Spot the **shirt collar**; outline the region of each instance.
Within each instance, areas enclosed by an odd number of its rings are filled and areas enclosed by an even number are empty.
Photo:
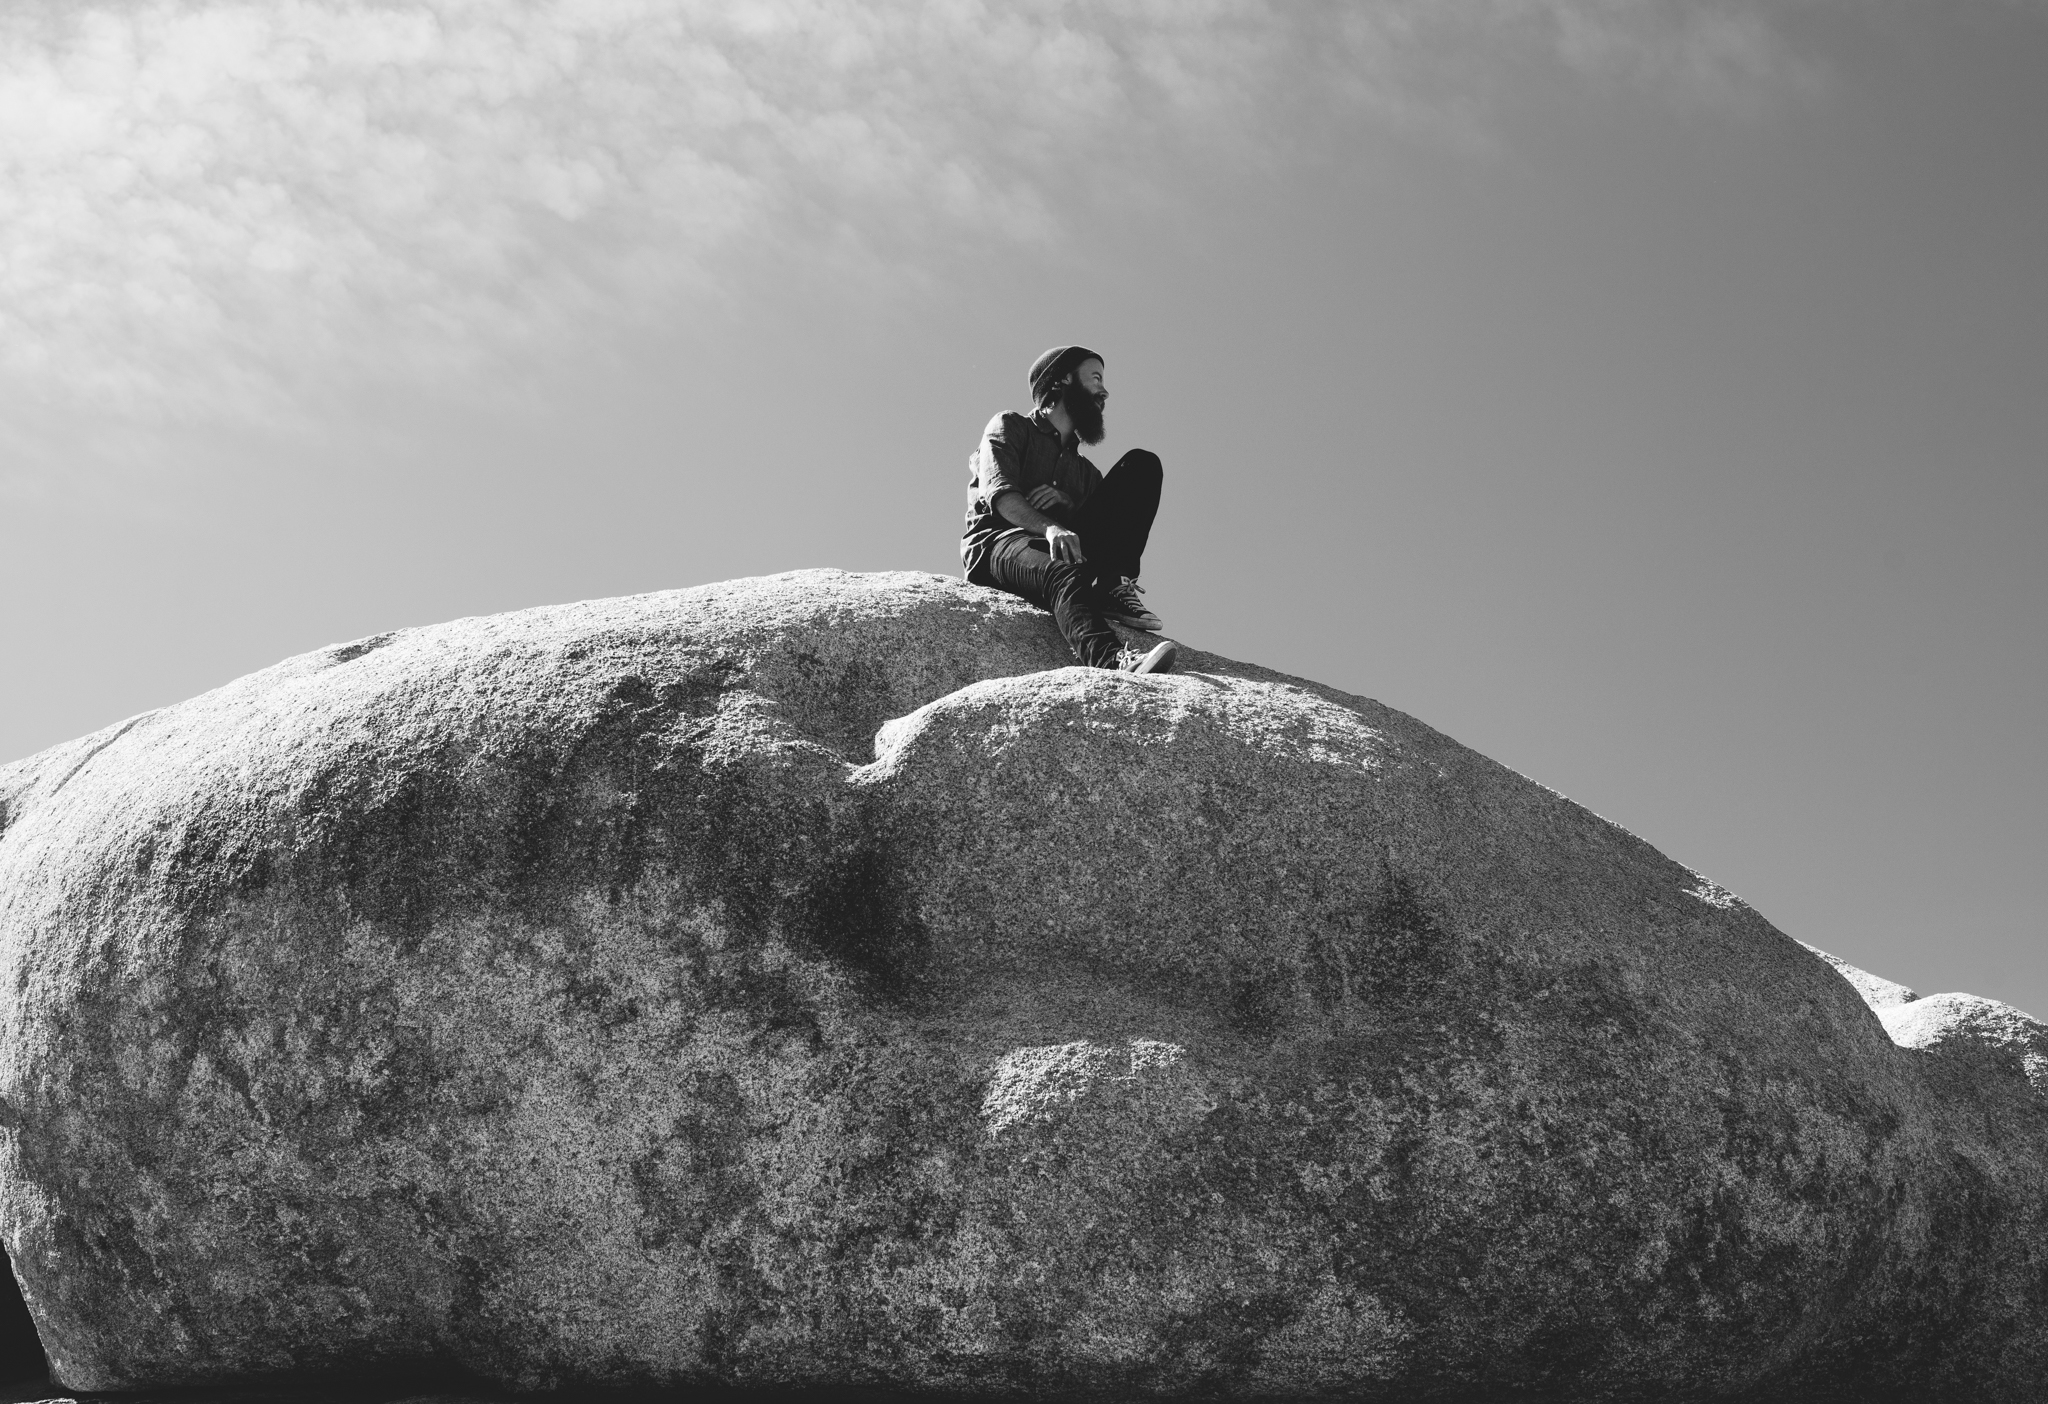
[[[1063,451],[1070,447],[1065,438],[1050,421],[1048,411],[1040,407],[1031,417],[1032,424],[1042,432],[1056,439]]]

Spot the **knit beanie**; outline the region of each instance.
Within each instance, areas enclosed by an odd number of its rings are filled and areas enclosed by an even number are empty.
[[[1031,390],[1034,402],[1041,400],[1045,389],[1062,381],[1067,374],[1089,359],[1102,359],[1099,354],[1085,347],[1075,345],[1050,348],[1033,363],[1030,373]]]

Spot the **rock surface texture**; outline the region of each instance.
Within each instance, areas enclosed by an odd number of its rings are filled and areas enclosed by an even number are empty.
[[[435,1373],[497,1387],[848,1385],[1021,1398],[2038,1401],[2048,1374],[2048,1103],[2027,1080],[2041,1026],[1910,998],[1887,1009],[1934,1015],[1901,1047],[1845,978],[1740,902],[1612,824],[1385,706],[1190,650],[1165,678],[1072,669],[1049,617],[1002,595],[931,576],[805,573],[411,629],[313,653],[0,771],[0,1224],[60,1382],[80,1390]]]

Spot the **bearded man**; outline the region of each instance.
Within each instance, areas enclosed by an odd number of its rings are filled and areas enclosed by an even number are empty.
[[[1143,604],[1137,576],[1161,495],[1163,472],[1158,456],[1138,448],[1123,455],[1105,476],[1077,448],[1103,439],[1106,395],[1103,358],[1083,346],[1048,349],[1031,367],[1032,415],[1004,412],[991,420],[970,463],[972,482],[961,551],[967,581],[1009,591],[1049,610],[1078,660],[1085,665],[1141,673],[1168,672],[1177,656],[1176,644],[1164,640],[1146,651],[1123,646],[1108,620],[1150,633],[1163,625]]]

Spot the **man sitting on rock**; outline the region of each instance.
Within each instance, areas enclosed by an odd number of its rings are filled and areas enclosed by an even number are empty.
[[[1077,448],[1103,439],[1106,397],[1101,356],[1083,346],[1048,349],[1031,367],[1030,382],[1036,409],[1031,416],[1006,411],[991,420],[970,463],[972,484],[961,550],[967,581],[1009,591],[1049,610],[1077,658],[1085,665],[1142,673],[1170,671],[1178,651],[1173,641],[1162,641],[1147,651],[1124,647],[1107,620],[1145,631],[1158,631],[1163,623],[1144,606],[1137,581],[1142,556],[1159,503],[1164,472],[1158,456],[1139,448],[1124,454],[1105,476]]]

